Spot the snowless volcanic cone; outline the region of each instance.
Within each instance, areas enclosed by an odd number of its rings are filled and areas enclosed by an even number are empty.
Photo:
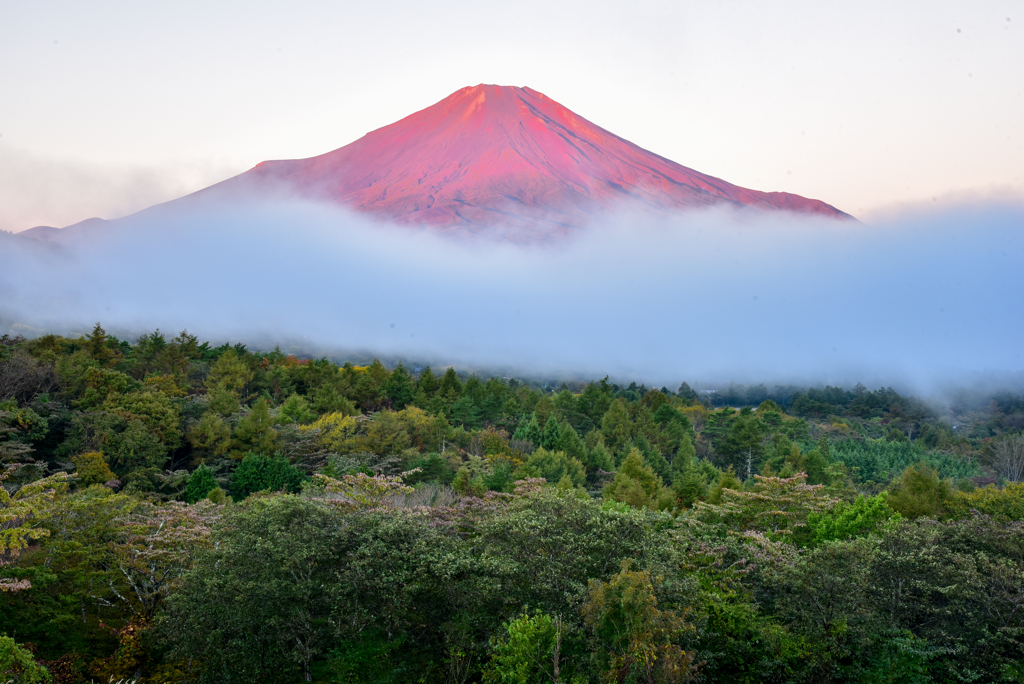
[[[614,212],[666,212],[723,205],[768,210],[783,210],[841,218],[850,216],[823,202],[784,192],[762,192],[742,188],[698,172],[647,151],[595,125],[533,89],[482,84],[461,89],[436,104],[373,132],[346,146],[313,158],[263,162],[246,172],[198,192],[138,213],[190,207],[207,199],[243,204],[280,195],[333,203],[387,222],[422,226],[442,232],[477,233],[517,242],[541,241],[564,234]],[[45,241],[84,238],[104,228],[105,220],[91,219],[59,231],[41,225],[22,234]]]
[[[262,162],[249,171],[203,191],[217,193],[280,185],[307,198],[332,202],[397,223],[426,225],[444,230],[554,234],[586,225],[590,218],[621,209],[673,210],[721,205],[745,206],[768,210],[784,210],[847,218],[846,214],[825,203],[784,192],[761,192],[742,188],[685,167],[647,151],[595,125],[542,94],[529,88],[481,85],[461,89],[436,104],[371,133],[340,149],[307,159]]]

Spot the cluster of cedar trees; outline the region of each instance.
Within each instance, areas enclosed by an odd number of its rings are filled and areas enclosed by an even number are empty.
[[[1024,401],[1015,395],[960,396],[942,410],[891,390],[729,386],[716,393],[618,386],[606,380],[554,389],[510,379],[369,364],[364,366],[249,352],[243,345],[213,347],[184,332],[169,341],[157,331],[131,344],[109,337],[98,324],[90,337],[0,338],[0,681],[281,682],[884,682],[1021,681],[1024,677],[1024,435]]]

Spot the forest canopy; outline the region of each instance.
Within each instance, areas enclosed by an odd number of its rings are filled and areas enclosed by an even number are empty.
[[[0,338],[0,682],[283,682],[872,682],[1021,681],[1024,677],[1021,643],[1024,615],[1024,397],[961,393],[943,405],[885,388],[727,386],[716,391],[617,384],[611,379],[541,384],[508,377],[482,377],[448,368],[363,365],[202,342],[185,330],[170,339],[157,331],[130,342],[110,337],[98,323],[88,337]]]

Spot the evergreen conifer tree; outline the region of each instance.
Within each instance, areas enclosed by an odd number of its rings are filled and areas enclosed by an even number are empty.
[[[298,492],[305,477],[302,472],[290,464],[283,458],[272,458],[256,454],[249,453],[243,459],[233,474],[231,485],[232,496],[237,499],[242,499],[253,493],[263,491],[277,491],[286,490],[294,493]]]
[[[696,501],[707,499],[708,487],[703,475],[697,468],[689,467],[678,475],[673,487],[674,492],[679,501],[681,506],[688,508],[692,506]]]
[[[578,459],[582,462],[588,461],[586,447],[582,439],[573,427],[566,420],[560,427],[558,442],[556,446],[557,450],[565,452],[567,456]]]
[[[817,445],[817,449],[821,455],[826,461],[830,460],[830,453],[829,444],[828,440],[824,434],[819,439]]]
[[[697,392],[693,390],[687,382],[682,382],[677,392],[677,396],[690,402],[692,402],[698,398]]]
[[[101,326],[98,321],[88,339],[88,349],[92,358],[103,364],[111,360],[114,356],[114,351],[108,347],[109,336]]]
[[[463,386],[456,373],[453,367],[449,367],[443,376],[437,391],[437,394],[449,401],[454,401],[462,395]]]
[[[405,408],[413,399],[416,387],[409,373],[402,363],[399,363],[388,379],[384,382],[384,392],[391,400],[393,409],[397,411]]]
[[[726,470],[721,473],[715,485],[711,490],[708,496],[709,503],[716,504],[720,504],[722,497],[722,490],[727,489],[741,491],[743,488],[743,484],[737,477],[735,471],[731,465]]]
[[[660,479],[650,467],[643,464],[642,455],[639,449],[633,448],[629,452],[615,476],[614,480],[605,487],[604,497],[634,506],[654,509],[671,506],[674,499],[670,491],[664,488]]]
[[[519,420],[516,428],[512,436],[511,440],[522,441],[528,439],[527,434],[528,427],[530,420],[530,415],[522,414]]]
[[[556,450],[560,436],[560,429],[554,413],[551,413],[548,418],[541,437],[541,446],[549,450]]]
[[[213,471],[209,467],[204,464],[199,466],[190,476],[187,483],[185,493],[185,500],[191,504],[207,497],[210,491],[218,487]]]
[[[590,473],[596,475],[599,471],[612,472],[615,466],[614,459],[602,442],[599,442],[588,452],[584,462]]]
[[[281,424],[288,424],[292,423],[307,424],[314,422],[318,418],[317,413],[310,409],[309,405],[305,398],[299,394],[291,394],[280,407],[280,420]]]
[[[541,446],[542,434],[537,418],[536,413],[532,413],[526,428],[525,435],[525,439],[531,442],[536,447]]]
[[[683,434],[681,438],[681,442],[672,462],[672,482],[678,481],[679,476],[692,467],[695,456],[695,450],[693,444],[688,435]]]
[[[260,399],[254,404],[250,413],[240,420],[235,430],[235,437],[243,451],[248,451],[261,455],[270,456],[276,451],[278,432],[273,428],[274,420],[270,413],[269,402],[265,399]]]
[[[438,382],[430,367],[428,365],[420,374],[417,380],[417,389],[428,399],[433,397],[437,391],[438,387]]]
[[[604,436],[605,444],[611,453],[616,454],[623,448],[632,435],[632,423],[625,402],[621,399],[617,399],[610,405],[601,422],[601,430]]]

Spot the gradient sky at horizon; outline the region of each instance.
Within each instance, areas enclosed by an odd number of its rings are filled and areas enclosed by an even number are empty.
[[[32,3],[0,2],[0,229],[17,231],[41,224],[63,226],[95,215],[111,219],[206,186],[268,159],[306,157],[329,151],[433,103],[461,87],[483,82],[533,87],[593,122],[664,157],[747,188],[788,191],[823,200],[861,217],[903,205],[994,196],[1024,198],[1024,14],[1021,2],[712,2],[572,3],[533,0],[499,4],[451,0],[436,3],[226,2],[131,3],[118,0],[71,4],[44,0]]]

